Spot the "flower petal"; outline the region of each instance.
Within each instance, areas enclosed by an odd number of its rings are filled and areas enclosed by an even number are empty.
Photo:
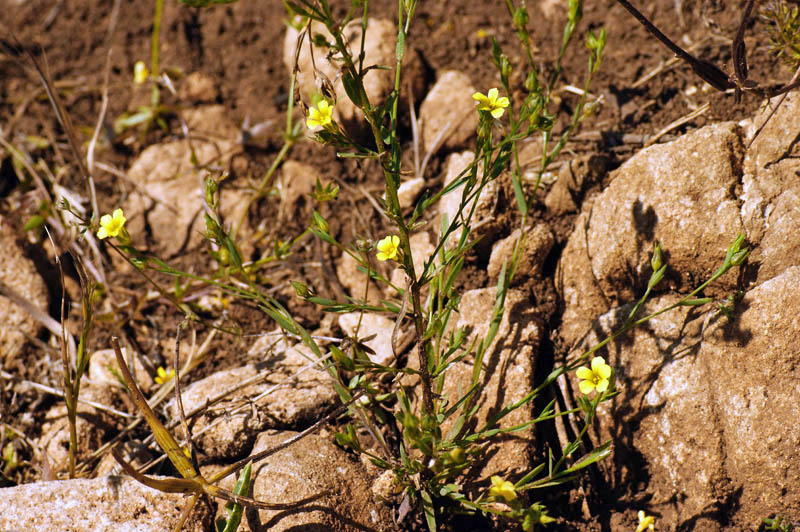
[[[491,115],[496,119],[498,119],[502,117],[504,113],[504,109],[502,108],[495,108],[491,110]]]
[[[593,378],[593,373],[589,368],[585,367],[581,367],[577,369],[576,374],[577,377],[582,380],[589,380]]]
[[[598,392],[602,393],[606,391],[607,390],[609,385],[609,381],[607,379],[603,379],[597,384],[595,388]]]
[[[579,382],[579,388],[581,392],[585,395],[589,394],[595,387],[593,383],[591,381],[587,380],[583,380]]]
[[[487,96],[490,101],[494,103],[497,98],[498,93],[498,89],[496,88],[492,88],[488,90]]]
[[[592,371],[596,373],[600,371],[600,369],[604,364],[605,366],[605,361],[603,357],[594,357],[591,362],[591,367]]]

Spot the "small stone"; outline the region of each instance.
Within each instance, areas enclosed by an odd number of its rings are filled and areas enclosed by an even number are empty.
[[[475,202],[477,202],[471,224],[481,228],[473,230],[471,237],[476,238],[481,236],[486,237],[493,228],[483,223],[494,218],[493,211],[498,188],[496,179],[487,184],[478,197],[474,199],[462,209],[461,215],[464,219],[470,212]],[[474,152],[466,152],[451,154],[447,159],[445,165],[445,176],[443,186],[446,187],[455,181],[459,176],[474,160]],[[462,221],[456,219],[462,199],[465,183],[441,197],[438,206],[440,221],[446,216],[451,225],[456,221]],[[457,228],[451,235],[448,241],[449,246],[455,245],[460,238],[461,228]],[[438,222],[435,227],[440,228],[442,223]],[[478,175],[482,172],[479,168]]]
[[[295,28],[288,26],[284,42],[283,55],[284,63],[290,71],[294,70],[296,57],[299,70],[297,74],[297,85],[304,101],[310,103],[312,95],[320,91],[314,76],[332,83],[336,98],[335,120],[346,125],[358,126],[363,120],[361,113],[348,97],[340,78],[340,65],[327,57],[329,49],[308,45],[309,35],[305,37],[299,54],[296,53],[299,33]],[[395,45],[397,33],[396,25],[389,20],[369,18],[367,22],[366,40],[364,44],[364,68],[377,65],[395,65]],[[394,71],[372,68],[366,74],[363,81],[365,90],[371,104],[375,106],[382,104],[394,88]],[[354,52],[361,49],[361,19],[347,25],[342,31],[344,38]],[[333,42],[333,37],[321,22],[312,22],[309,33],[322,35],[328,42]]]
[[[347,289],[350,296],[360,301],[364,299],[366,283],[370,283],[367,294],[367,303],[372,304],[380,304],[381,293],[377,284],[373,281],[367,279],[367,274],[359,270],[360,264],[351,256],[347,253],[343,253],[337,262],[336,271],[337,276],[341,285]]]
[[[120,381],[121,375],[116,359],[115,353],[113,349],[103,349],[95,352],[91,355],[88,372],[88,377],[94,386],[101,387],[106,387],[123,390],[125,385]],[[149,391],[154,382],[143,366],[138,355],[130,357],[127,348],[122,348],[123,357],[129,365],[129,368],[134,378],[145,393]]]
[[[48,294],[47,289],[33,262],[25,256],[23,249],[16,242],[17,237],[13,232],[8,222],[0,215],[0,281],[37,309],[46,315],[48,308]],[[10,361],[18,354],[27,341],[25,337],[36,337],[41,327],[38,321],[7,297],[0,295],[0,322],[4,325],[0,329],[0,361]]]
[[[435,250],[435,248],[427,231],[421,231],[410,236],[409,243],[411,248],[412,260],[417,278],[422,275],[425,262],[428,261]],[[398,267],[392,272],[391,280],[392,284],[399,288],[404,289],[407,283],[408,278],[402,268]],[[387,286],[387,294],[391,297],[397,297],[397,292]]]
[[[190,147],[186,141],[173,141],[147,147],[134,162],[128,172],[129,177],[137,184],[122,206],[128,221],[126,228],[135,242],[147,235],[155,241],[160,256],[167,257],[187,246],[199,246],[204,238],[205,224],[202,212],[204,207],[205,187],[202,173],[197,169],[192,161],[192,147],[198,164],[210,164],[227,165],[234,143],[232,135],[230,140],[222,140],[214,142],[195,140]],[[224,182],[221,186],[221,211],[225,219],[238,220],[247,203],[246,197],[253,192],[235,189]],[[234,132],[236,128],[217,115],[212,115],[218,131]],[[213,126],[212,122],[205,122],[206,127]]]
[[[391,339],[394,326],[394,321],[374,313],[368,313],[352,312],[339,315],[339,324],[346,335],[353,335],[360,321],[358,332],[359,339],[365,338],[375,335],[373,339],[362,342],[373,350],[375,354],[368,354],[372,362],[383,365],[390,365],[394,355],[392,350]]]
[[[216,101],[219,96],[219,93],[214,79],[210,76],[202,72],[193,72],[186,77],[180,87],[178,92],[180,100],[187,100],[197,103],[208,103]]]
[[[481,403],[475,415],[476,426],[482,426],[490,416],[506,406],[520,400],[531,392],[534,379],[536,357],[543,334],[540,323],[526,293],[511,288],[507,293],[504,311],[497,334],[484,355],[481,377]],[[517,433],[513,438],[500,438],[494,441],[486,452],[477,481],[487,481],[493,475],[507,476],[524,475],[532,466],[529,450],[533,443],[532,431]],[[476,338],[482,339],[488,333],[496,297],[496,287],[471,290],[463,294],[459,308],[459,315],[456,327],[468,329],[472,332],[464,345]],[[454,405],[472,384],[474,358],[470,356],[453,365],[446,373],[442,397]],[[529,403],[511,412],[498,423],[500,427],[513,427],[533,418],[533,405]],[[447,434],[456,416],[452,416],[442,425],[442,433]]]
[[[546,224],[536,224],[526,236],[520,259],[515,282],[519,282],[527,278],[540,278],[543,264],[555,242],[554,234]],[[487,270],[490,279],[496,281],[504,262],[511,263],[515,246],[520,233],[518,228],[508,237],[497,242],[493,247]]]
[[[421,105],[420,112],[420,118],[422,125],[423,144],[426,154],[432,151],[437,144],[448,151],[465,148],[467,142],[475,135],[479,117],[475,100],[471,97],[476,91],[467,75],[456,71],[446,71],[441,74]]]
[[[425,180],[421,177],[416,177],[401,184],[398,188],[398,200],[402,209],[406,209],[412,207],[415,203],[416,199],[425,187]]]

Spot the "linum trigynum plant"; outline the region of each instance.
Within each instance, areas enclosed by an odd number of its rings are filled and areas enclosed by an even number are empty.
[[[360,112],[371,136],[367,142],[337,122],[335,91],[321,72],[314,72],[322,91],[303,104],[312,138],[336,150],[339,156],[375,160],[385,183],[383,211],[390,223],[380,238],[341,242],[319,209],[314,211],[309,229],[288,243],[277,243],[271,260],[282,260],[307,232],[352,257],[364,274],[364,282],[375,281],[393,295],[376,304],[354,296],[344,301],[327,298],[301,282],[292,282],[297,296],[331,313],[351,312],[378,313],[394,317],[394,329],[385,331],[395,351],[400,331],[410,331],[411,356],[405,365],[398,353],[386,363],[375,362],[358,334],[323,345],[294,319],[288,310],[257,284],[259,268],[268,261],[244,262],[236,234],[219,223],[217,182],[206,180],[206,234],[221,269],[211,280],[189,275],[135,249],[124,231],[123,212],[102,218],[98,237],[116,237],[118,250],[144,274],[149,268],[194,282],[206,282],[232,297],[252,301],[290,335],[301,340],[326,367],[343,406],[328,417],[347,412],[350,420],[336,436],[337,443],[365,456],[393,477],[394,492],[388,494],[391,503],[419,509],[431,531],[454,513],[492,514],[518,521],[526,531],[558,520],[541,502],[531,502],[533,490],[567,484],[583,469],[611,454],[609,442],[587,449],[585,436],[599,404],[616,396],[613,368],[596,352],[614,338],[659,314],[681,305],[704,305],[711,300],[695,297],[710,283],[747,258],[741,236],[730,247],[724,263],[712,277],[678,303],[641,318],[637,313],[666,272],[659,246],[655,245],[648,288],[620,330],[568,364],[558,365],[519,401],[509,404],[479,424],[477,414],[485,382],[484,359],[499,330],[508,288],[515,276],[530,224],[529,217],[541,177],[597,102],[587,102],[590,84],[600,64],[606,32],[588,33],[585,43],[588,62],[584,85],[567,127],[558,134],[552,133],[551,96],[560,77],[561,61],[581,18],[581,0],[570,0],[557,62],[545,71],[536,66],[525,3],[505,2],[510,22],[519,40],[525,64],[513,65],[495,41],[491,56],[501,83],[473,94],[478,121],[473,162],[449,185],[423,195],[408,213],[401,208],[397,190],[407,170],[402,166],[404,140],[399,134],[399,93],[404,84],[403,62],[417,1],[399,0],[395,63],[379,66],[394,71],[394,88],[383,103],[370,101],[363,79],[374,67],[363,64],[362,50],[351,50],[343,33],[345,26],[356,26],[366,40],[368,2],[355,1],[343,20],[335,19],[326,0],[286,0],[292,25],[300,30],[298,46],[313,44],[319,61],[326,57],[337,65],[346,96]],[[455,324],[461,298],[456,281],[475,240],[473,229],[476,200],[487,185],[505,172],[510,173],[521,229],[512,256],[499,273],[488,333],[475,338]],[[525,431],[561,415],[577,416],[581,430],[563,449],[550,449],[549,458],[516,479],[496,474],[487,479],[469,477],[472,468],[494,442],[507,433]],[[572,372],[580,395],[576,409],[556,412],[553,400],[521,425],[511,426],[503,422],[511,412],[531,404],[563,374]],[[441,220],[434,251],[419,265],[412,260],[410,236],[421,228],[440,198],[457,190],[462,194],[455,216]],[[524,183],[517,153],[518,142],[534,134],[542,137],[542,158],[533,183]],[[175,450],[168,455],[195,493],[226,497],[213,483],[198,476],[191,463]],[[458,397],[444,397],[443,390],[451,368],[459,361],[472,363],[473,371]],[[405,273],[405,286],[396,286],[380,273],[377,262],[395,264]],[[338,187],[317,184],[311,198],[317,205],[337,201]],[[164,293],[191,319],[201,319],[181,300],[178,288]],[[151,416],[147,420],[166,446],[172,446],[170,434]],[[241,505],[258,507],[258,501],[239,497]],[[653,519],[642,513],[640,520],[648,528]],[[519,70],[518,83],[512,86],[512,70]],[[393,430],[400,438],[384,437]],[[521,93],[520,102],[510,97]]]

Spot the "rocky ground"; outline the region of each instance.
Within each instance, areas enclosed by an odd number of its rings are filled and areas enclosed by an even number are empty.
[[[668,273],[641,313],[656,311],[697,287],[721,265],[728,245],[741,233],[752,251],[745,268],[730,272],[702,293],[712,304],[668,311],[601,350],[614,369],[619,396],[602,406],[586,443],[613,441],[613,456],[588,471],[567,491],[541,493],[562,530],[635,530],[639,509],[656,516],[657,530],[739,531],[759,529],[762,518],[780,514],[800,522],[800,369],[798,288],[800,279],[800,97],[793,92],[777,110],[754,96],[714,92],[651,37],[613,0],[587,3],[579,32],[605,27],[609,34],[606,55],[590,95],[600,104],[553,166],[537,202],[518,277],[509,292],[499,333],[486,358],[485,398],[478,418],[525,395],[559,363],[575,357],[617,328],[647,286],[653,242],[662,243]],[[135,245],[199,276],[215,270],[203,236],[204,174],[229,173],[222,185],[221,212],[232,225],[241,218],[244,249],[254,259],[306,229],[312,212],[308,195],[317,179],[338,184],[342,193],[326,216],[339,240],[380,239],[387,225],[377,206],[384,187],[376,164],[336,158],[334,151],[306,140],[292,147],[267,196],[250,205],[251,192],[281,149],[293,42],[281,2],[243,1],[206,11],[167,2],[162,31],[162,65],[184,72],[164,102],[179,112],[166,130],[115,135],[110,123],[124,112],[149,102],[149,89],[131,83],[133,63],[148,59],[152,10],[150,3],[121,3],[116,30],[108,37],[113,3],[0,0],[0,41],[14,48],[0,57],[0,249],[0,409],[4,467],[0,483],[0,530],[166,530],[175,525],[185,497],[158,493],[120,474],[107,446],[121,436],[129,458],[140,465],[156,455],[144,427],[128,427],[135,410],[113,370],[109,338],[120,336],[145,394],[156,393],[155,368],[171,360],[182,314],[115,253],[106,253],[89,277],[105,279],[89,344],[92,354],[78,419],[80,479],[66,480],[68,437],[66,407],[55,393],[64,386],[59,346],[62,293],[67,331],[78,336],[82,324],[78,275],[68,253],[79,237],[46,207],[62,198],[89,207],[87,189],[24,50],[46,63],[85,147],[101,109],[105,58],[110,47],[107,123],[94,156],[97,194],[102,213],[123,206]],[[241,457],[277,446],[333,410],[339,400],[325,372],[309,363],[306,349],[279,335],[277,325],[246,303],[226,300],[218,291],[197,289],[189,297],[207,316],[239,331],[234,335],[198,326],[184,330],[180,343],[181,359],[197,361],[183,378],[183,408],[190,415],[201,470],[209,475]],[[516,59],[513,30],[493,0],[421,3],[411,42],[409,93],[419,122],[421,157],[431,152],[424,174],[404,183],[403,202],[446,185],[469,163],[477,118],[471,93],[499,84],[489,58],[492,36]],[[314,499],[296,510],[248,511],[244,523],[251,530],[391,530],[423,526],[413,514],[398,525],[398,506],[378,469],[334,444],[334,423],[256,464],[253,497],[279,502]],[[258,281],[316,335],[342,337],[352,333],[358,314],[327,315],[297,298],[288,281],[304,281],[322,294],[363,296],[365,280],[353,261],[306,239],[293,257],[264,269]],[[479,241],[458,284],[463,293],[459,323],[479,334],[488,327],[500,265],[511,253],[519,225],[510,180],[503,176],[478,199]],[[661,0],[642,2],[642,10],[683,46],[725,67],[742,6],[709,0],[690,4]],[[484,490],[490,475],[520,476],[576,430],[569,421],[545,424],[495,445],[470,480]],[[551,65],[566,12],[561,2],[529,2],[539,62]],[[391,64],[395,5],[384,0],[373,3],[368,58]],[[766,50],[761,20],[747,27],[751,78],[769,82],[792,77]],[[367,315],[359,330],[379,360],[390,360],[393,316]],[[417,263],[434,249],[438,219],[457,208],[457,192],[445,197],[411,241]],[[196,507],[186,528],[210,531],[223,505],[208,500]],[[581,86],[587,62],[579,46],[566,55],[563,85]],[[548,394],[562,410],[574,407],[578,388],[570,377]],[[452,530],[506,529],[508,524],[470,518],[445,524]],[[556,111],[556,130],[565,128],[576,97],[562,89]],[[523,168],[536,169],[541,146],[535,138],[520,148]],[[446,394],[472,372],[468,359],[453,367]],[[173,396],[164,394],[157,409],[168,422],[179,418]],[[37,214],[49,220],[55,249],[44,233],[24,227]],[[411,113],[402,111],[404,144],[412,154]],[[541,404],[516,411],[506,426],[525,422]],[[339,119],[359,127],[353,109],[339,108]],[[738,300],[728,317],[718,309],[732,293]],[[388,295],[372,284],[368,293],[374,303]],[[402,271],[381,272],[403,286]],[[155,280],[168,288],[174,280],[164,275]],[[300,77],[301,95],[313,81]],[[150,473],[174,474],[164,465]],[[55,259],[65,264],[63,283]]]

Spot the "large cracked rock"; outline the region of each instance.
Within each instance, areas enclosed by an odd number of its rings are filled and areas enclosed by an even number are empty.
[[[586,202],[561,258],[557,274],[557,287],[563,298],[565,306],[560,333],[569,345],[581,337],[595,317],[621,302],[630,301],[640,294],[650,276],[649,260],[655,241],[661,242],[669,267],[666,280],[672,287],[682,290],[690,287],[700,279],[708,278],[720,264],[727,247],[737,234],[744,232],[735,191],[741,175],[743,148],[738,125],[728,122],[702,128],[668,144],[649,147],[636,154],[619,169],[608,187],[591,201]],[[735,279],[727,278],[714,288],[724,294],[734,287]]]
[[[675,292],[686,293],[709,276],[721,262],[728,244],[738,232],[746,233],[750,254],[744,296],[728,320],[716,307],[680,308],[659,316],[616,340],[600,352],[614,368],[619,396],[600,408],[594,429],[597,441],[614,440],[614,459],[600,465],[611,488],[621,490],[630,485],[643,485],[649,512],[658,515],[660,524],[676,529],[713,530],[755,529],[763,517],[779,514],[795,517],[800,511],[800,462],[796,459],[800,436],[799,353],[795,345],[800,329],[797,289],[800,278],[800,178],[796,161],[800,149],[800,96],[791,94],[749,148],[744,147],[771,111],[767,108],[743,131],[730,122],[705,127],[672,143],[643,150],[620,168],[609,186],[585,205],[560,261],[558,284],[566,305],[560,335],[571,343],[588,334],[570,356],[575,357],[619,328],[633,306],[621,304],[639,297],[650,274],[649,256],[653,240],[661,241],[670,272],[657,290],[672,292],[654,297],[641,312],[643,316],[678,300]],[[723,296],[737,288],[735,274],[729,274],[704,295]],[[576,379],[572,376],[561,384],[568,393],[578,394]]]
[[[800,94],[793,92],[786,98],[748,150],[744,163],[742,203],[742,218],[751,241],[760,242],[749,259],[758,266],[758,281],[768,280],[793,265],[800,265],[800,180],[798,158],[800,151],[798,140],[800,133]],[[768,108],[756,117],[750,132],[763,125],[772,109]],[[779,97],[771,101],[772,106],[777,105]]]
[[[370,489],[371,479],[362,464],[332,443],[330,439],[317,435],[311,435],[296,442],[253,466],[252,497],[265,502],[288,503],[307,500],[295,508],[284,510],[246,510],[241,529],[256,532],[267,531],[274,532],[303,530],[324,532],[381,531],[391,532],[395,529],[389,507],[373,501]],[[253,450],[254,454],[275,447],[297,433],[288,432],[266,432],[259,435]]]
[[[188,498],[181,494],[168,494],[147,487],[128,477],[107,476],[98,478],[40,482],[0,489],[0,530],[107,532],[111,530],[121,531],[156,532],[174,529]],[[200,499],[182,530],[193,532],[204,532],[213,528],[211,507]]]
[[[731,322],[713,309],[703,312],[683,307],[655,318],[601,352],[615,369],[617,389],[622,393],[598,410],[598,440],[615,439],[614,461],[604,466],[608,482],[618,489],[631,482],[646,485],[650,508],[665,522],[681,527],[692,525],[698,530],[748,529],[769,514],[796,515],[800,508],[800,463],[795,459],[800,438],[800,425],[793,422],[800,414],[798,379],[800,375],[800,353],[795,346],[800,330],[800,305],[795,294],[800,278],[800,267],[794,267],[747,292]],[[631,309],[630,305],[613,310],[598,319],[584,346],[590,346],[614,331]],[[643,312],[650,313],[679,300],[670,294],[648,302]],[[568,381],[572,395],[579,394],[574,376]]]
[[[188,386],[182,394],[183,407],[187,413],[204,406],[209,399],[228,390],[230,391],[223,400],[207,407],[192,423],[195,443],[204,455],[204,460],[239,458],[249,451],[259,433],[269,428],[301,428],[319,419],[337,398],[329,375],[315,364],[313,355],[301,345],[291,346],[282,337],[263,336],[250,349],[264,360],[260,363],[218,372]],[[173,400],[173,416],[179,417]]]
[[[506,406],[519,401],[531,392],[539,345],[542,339],[542,328],[524,292],[512,289],[507,292],[504,311],[496,337],[486,351],[482,364],[480,399],[474,420],[471,426],[473,430],[481,428],[490,417]],[[492,475],[514,478],[519,478],[530,470],[533,464],[529,453],[532,446],[532,430],[500,436],[486,451],[477,465],[476,477],[479,482],[487,482]],[[471,333],[467,342],[475,338],[483,339],[489,331],[496,295],[496,287],[468,291],[462,295],[459,317],[456,327],[465,328]],[[475,357],[471,355],[452,366],[447,372],[442,396],[453,404],[471,387]],[[529,403],[508,414],[498,425],[503,429],[526,423],[533,417],[533,404]],[[442,434],[447,434],[452,425],[453,417],[442,426]]]

